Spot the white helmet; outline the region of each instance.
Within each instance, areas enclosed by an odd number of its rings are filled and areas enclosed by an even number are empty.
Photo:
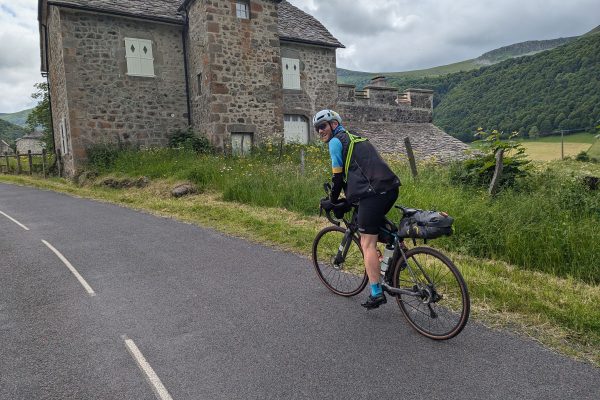
[[[322,123],[323,122],[329,122],[333,120],[337,121],[340,125],[342,123],[342,119],[338,113],[332,110],[328,109],[324,109],[315,114],[312,121],[313,122],[313,126],[316,127]]]

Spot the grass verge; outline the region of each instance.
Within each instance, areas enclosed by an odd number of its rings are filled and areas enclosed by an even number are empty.
[[[470,257],[455,253],[450,255],[459,266],[469,286],[472,299],[472,314],[473,318],[491,327],[508,329],[532,338],[560,353],[600,366],[600,286],[587,284],[572,278],[558,278],[549,274],[520,269],[502,262],[497,262]],[[61,179],[42,179],[34,177],[0,175],[1,182],[30,186],[62,192],[81,197],[101,200],[208,227],[245,239],[273,246],[309,257],[313,238],[320,229],[329,223],[324,219],[276,208],[258,207],[222,200],[222,195],[217,192],[208,192],[177,199],[170,197],[170,190],[177,182],[158,178],[145,188],[115,189],[93,186],[80,187]],[[307,259],[307,269],[311,265]]]

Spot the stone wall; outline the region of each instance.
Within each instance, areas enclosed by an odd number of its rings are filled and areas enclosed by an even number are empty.
[[[290,114],[303,115],[310,121],[316,112],[325,108],[334,108],[337,98],[336,88],[337,77],[335,48],[331,48],[285,42],[281,43],[281,57],[292,58],[300,60],[300,82],[301,90],[283,89],[283,114]],[[309,129],[309,140],[317,139],[313,130]]]
[[[278,36],[276,3],[269,0],[254,0],[250,2],[251,10],[249,19],[237,19],[234,0],[206,0],[192,2],[188,11],[189,25],[188,39],[189,47],[190,82],[192,82],[192,104],[193,124],[196,130],[207,136],[216,147],[225,148],[231,146],[231,133],[253,133],[255,144],[267,137],[281,136],[283,131],[283,109],[280,49]]]
[[[41,140],[28,138],[22,138],[17,140],[16,144],[17,152],[21,154],[25,154],[29,151],[35,154],[41,154],[44,148],[44,144]]]
[[[60,134],[61,120],[67,134],[71,132],[69,114],[69,109],[67,99],[67,86],[65,78],[65,68],[63,54],[63,41],[61,31],[61,15],[59,9],[54,6],[49,6],[48,21],[47,20],[49,36],[48,38],[49,78],[49,90],[52,108],[52,118],[55,144],[55,148],[61,158],[61,167],[66,175],[73,175],[75,170],[75,166],[72,148],[70,147],[71,140],[67,141],[67,148],[63,149]],[[82,149],[78,151],[82,154]]]
[[[56,140],[60,141],[59,123],[62,115],[67,115],[72,151],[65,159],[66,174],[72,175],[86,158],[86,149],[97,143],[120,143],[138,146],[165,146],[169,134],[178,129],[184,129],[188,126],[182,33],[182,26],[162,24],[66,9],[57,10],[51,6],[50,81],[54,88],[52,94],[54,123]],[[124,37],[152,40],[155,77],[128,76]]]
[[[410,123],[432,123],[433,92],[429,90],[415,89],[408,89],[404,94],[400,95],[397,89],[383,86],[366,86],[364,92],[357,92],[353,85],[339,84],[338,89],[338,101],[336,106],[337,110],[347,122],[387,122]]]

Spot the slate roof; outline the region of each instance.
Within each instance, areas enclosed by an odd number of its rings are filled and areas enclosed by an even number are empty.
[[[279,19],[278,27],[280,39],[298,42],[310,43],[334,47],[344,48],[345,46],[338,41],[319,21],[310,15],[292,5],[287,1],[282,1],[279,5],[278,9]]]
[[[383,154],[391,154],[406,157],[405,138],[409,137],[417,161],[434,161],[444,163],[468,158],[473,153],[468,145],[451,136],[431,123],[360,122],[356,123],[349,121],[344,126],[348,129],[368,138],[375,147]]]
[[[178,8],[182,4],[183,0],[48,0],[48,5],[57,5],[92,11],[104,12],[155,20],[170,22],[181,24],[185,22],[183,15],[178,12]]]
[[[185,23],[184,15],[177,10],[190,0],[48,0],[48,4],[100,12],[113,13],[119,15],[129,16],[181,24]],[[345,47],[317,20],[284,0],[278,6],[279,21],[278,26],[279,33],[282,40],[322,45],[332,47]]]

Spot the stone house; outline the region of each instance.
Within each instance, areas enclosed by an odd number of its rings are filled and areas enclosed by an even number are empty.
[[[41,154],[45,146],[45,145],[42,139],[43,135],[41,132],[35,131],[31,133],[16,140],[16,147],[17,153],[21,154],[25,154],[29,151],[35,154]]]
[[[0,155],[9,154],[9,155],[14,154],[14,151],[13,150],[7,142],[3,140],[0,140]]]
[[[55,147],[66,175],[74,175],[86,159],[86,149],[98,143],[121,143],[148,147],[165,145],[173,131],[190,127],[207,138],[217,147],[227,152],[243,151],[267,139],[306,142],[316,139],[308,121],[314,113],[323,108],[343,107],[352,117],[347,122],[369,120],[369,112],[380,106],[402,107],[404,112],[393,113],[406,121],[431,122],[431,107],[418,109],[404,99],[399,105],[397,92],[389,88],[367,88],[366,95],[355,96],[354,87],[337,86],[336,65],[336,49],[344,47],[319,21],[283,0],[40,0],[38,13],[41,47],[41,70],[49,81]],[[411,98],[418,102],[429,96],[414,92]]]

